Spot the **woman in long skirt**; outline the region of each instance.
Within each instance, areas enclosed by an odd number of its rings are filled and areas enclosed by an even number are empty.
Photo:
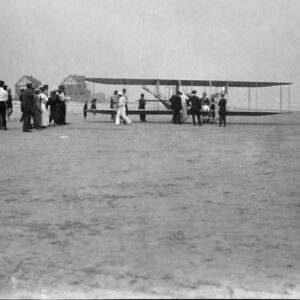
[[[49,117],[48,112],[46,107],[48,100],[48,98],[44,92],[44,90],[45,89],[41,88],[42,93],[40,94],[41,102],[42,113],[41,120],[41,127],[46,128],[48,125],[49,127]]]

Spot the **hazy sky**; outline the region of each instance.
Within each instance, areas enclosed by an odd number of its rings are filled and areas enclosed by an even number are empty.
[[[300,1],[276,0],[245,1],[197,0],[31,0],[0,0],[1,8],[0,77],[12,87],[23,74],[32,75],[54,88],[69,74],[80,74],[92,77],[109,77],[199,79],[285,81],[296,83],[291,90],[293,98],[300,93],[299,87],[300,79]]]

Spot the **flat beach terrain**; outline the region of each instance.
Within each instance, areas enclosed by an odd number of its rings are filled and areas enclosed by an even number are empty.
[[[67,110],[67,125],[29,133],[22,133],[17,106],[7,126],[9,131],[0,131],[0,183],[1,187],[0,234],[0,298],[183,298],[295,298],[300,296],[300,112],[262,117],[228,117],[228,126],[220,129],[217,124],[205,124],[201,127],[193,126],[190,119],[182,125],[170,124],[170,116],[147,116],[148,123],[140,123],[137,115],[132,117],[134,124],[116,127],[107,115],[88,115],[87,121],[83,121],[82,106],[69,103]]]

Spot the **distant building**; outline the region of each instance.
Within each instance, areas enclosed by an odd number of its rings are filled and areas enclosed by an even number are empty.
[[[91,98],[91,91],[87,89],[87,85],[85,81],[85,76],[77,75],[70,75],[64,79],[61,84],[65,86],[65,88],[66,96],[70,97],[72,102],[73,101],[81,101],[90,100]]]
[[[20,89],[26,89],[27,82],[28,83],[32,83],[33,88],[37,88],[41,86],[42,85],[41,81],[38,80],[31,75],[30,76],[26,75],[24,75],[19,79],[15,85],[15,94],[17,97],[20,93]]]

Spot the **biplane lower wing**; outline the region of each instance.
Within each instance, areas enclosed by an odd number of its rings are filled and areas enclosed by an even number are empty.
[[[172,115],[174,111],[170,110],[150,110],[136,109],[134,110],[128,110],[128,114],[131,115],[147,114],[152,115]],[[99,109],[101,110],[95,109],[87,109],[87,112],[103,114],[112,114],[116,112],[114,109]]]
[[[227,111],[226,115],[229,116],[260,116],[278,114],[287,113],[283,111],[231,111]],[[131,115],[147,114],[148,115],[172,115],[174,111],[170,110],[150,110],[137,109],[133,110],[128,110],[128,114]],[[106,114],[110,115],[116,112],[115,111],[114,109],[88,109],[85,111],[92,113]]]

